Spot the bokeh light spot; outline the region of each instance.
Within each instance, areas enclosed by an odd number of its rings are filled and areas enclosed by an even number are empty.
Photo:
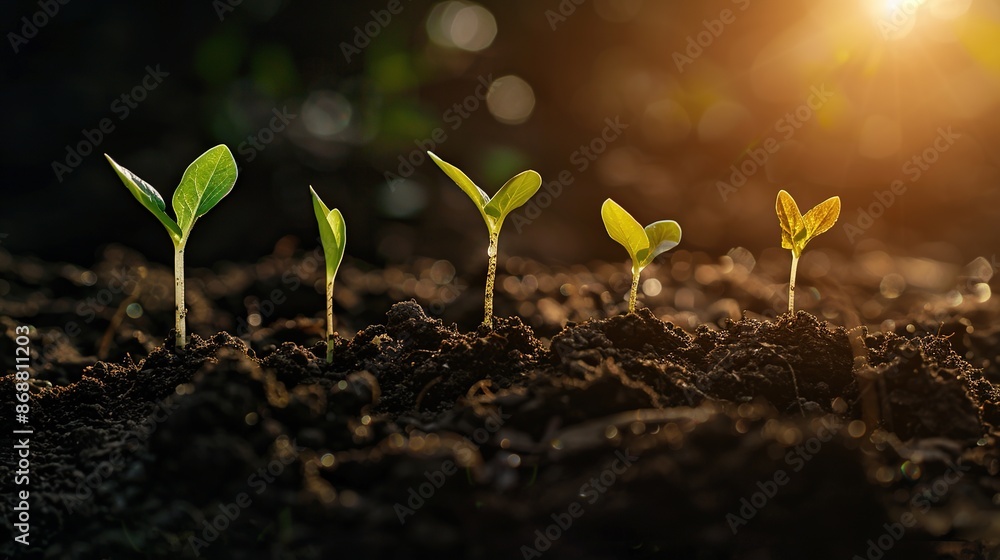
[[[379,191],[378,200],[378,207],[386,216],[399,219],[412,217],[416,215],[426,207],[427,199],[423,186],[413,181],[398,179],[387,185],[382,185]]]
[[[345,130],[352,120],[353,109],[349,101],[342,95],[334,91],[316,91],[307,98],[302,107],[302,116],[305,128],[311,134],[322,139],[332,139]]]
[[[494,81],[487,96],[487,105],[491,114],[499,121],[505,124],[520,124],[528,120],[535,107],[535,95],[530,85],[520,77],[513,75],[507,75]]]
[[[458,48],[469,51],[482,51],[491,45],[497,34],[497,26],[494,16],[485,8],[478,5],[469,5],[457,11],[451,25],[451,39]]]
[[[431,41],[441,46],[475,52],[488,48],[493,42],[497,33],[497,26],[495,18],[489,10],[478,4],[453,0],[435,5],[431,10],[426,22],[427,33]]]

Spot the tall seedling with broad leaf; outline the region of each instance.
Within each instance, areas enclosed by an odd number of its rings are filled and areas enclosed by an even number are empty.
[[[335,337],[333,315],[333,303],[334,283],[336,275],[344,255],[346,244],[346,224],[340,211],[335,208],[331,210],[324,203],[314,189],[310,187],[314,209],[320,232],[320,237],[324,252],[326,268],[326,303],[327,325],[327,363],[332,362],[335,344]]]
[[[474,183],[458,168],[440,159],[432,152],[427,153],[433,160],[474,202],[479,210],[487,226],[490,238],[487,252],[489,259],[485,295],[484,326],[492,326],[494,284],[497,265],[497,253],[499,233],[504,220],[510,212],[523,205],[539,190],[542,181],[540,175],[532,170],[522,172],[507,181],[494,197],[490,197]]]
[[[156,189],[132,172],[121,166],[106,154],[107,159],[124,184],[140,203],[156,216],[169,233],[175,249],[174,269],[175,273],[176,347],[183,348],[186,343],[186,316],[184,282],[184,252],[191,231],[196,221],[210,210],[233,189],[238,173],[236,163],[230,150],[223,144],[210,149],[193,161],[185,171],[173,195],[172,206],[176,217],[176,221],[166,213],[164,200]]]
[[[641,271],[653,261],[655,257],[671,249],[680,243],[682,232],[678,222],[671,220],[663,220],[651,223],[643,228],[625,209],[609,198],[603,203],[601,211],[603,221],[610,237],[626,248],[632,260],[632,281],[629,299],[629,313],[634,313],[636,304],[638,285]]]
[[[791,250],[792,254],[788,302],[789,313],[794,313],[794,299],[797,265],[807,243],[817,236],[833,227],[839,216],[841,208],[841,202],[838,196],[831,197],[808,211],[805,215],[801,214],[794,199],[785,190],[780,190],[777,196],[776,208],[782,235],[782,247]]]

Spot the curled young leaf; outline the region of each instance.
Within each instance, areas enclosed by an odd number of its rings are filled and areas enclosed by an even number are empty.
[[[328,281],[332,282],[336,275],[343,258],[346,246],[346,224],[342,215],[338,209],[329,209],[321,199],[311,185],[310,190],[313,202],[314,211],[320,231],[320,237],[323,247]]]
[[[647,225],[644,229],[649,244],[648,250],[639,254],[642,269],[647,266],[659,255],[673,248],[679,244],[682,234],[680,226],[676,221],[670,220],[662,220]]]

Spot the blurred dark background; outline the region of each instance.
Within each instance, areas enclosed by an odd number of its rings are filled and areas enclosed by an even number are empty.
[[[217,142],[230,145],[242,170],[234,192],[198,224],[187,252],[192,267],[223,260],[254,261],[289,234],[311,249],[317,234],[306,187],[311,185],[349,221],[349,255],[379,265],[409,261],[419,256],[453,260],[459,272],[485,259],[486,230],[471,202],[421,153],[428,148],[462,168],[491,195],[510,176],[526,167],[538,170],[556,195],[545,209],[526,209],[505,225],[500,250],[554,264],[625,258],[623,250],[606,237],[598,212],[602,199],[612,196],[644,223],[671,217],[684,226],[683,248],[721,254],[738,245],[757,252],[780,241],[773,201],[779,187],[788,190],[807,208],[837,193],[845,205],[840,224],[817,244],[848,254],[875,245],[962,262],[997,253],[1000,193],[1000,2],[993,0],[925,0],[913,14],[911,3],[888,0],[718,0],[710,2],[622,0],[336,1],[222,0],[157,4],[44,0],[3,2],[0,103],[5,109],[0,242],[11,252],[90,265],[104,245],[119,241],[167,264],[172,250],[160,224],[129,195],[101,155],[106,152],[158,188],[168,201],[187,163]],[[744,185],[733,171],[741,167],[749,175]]]

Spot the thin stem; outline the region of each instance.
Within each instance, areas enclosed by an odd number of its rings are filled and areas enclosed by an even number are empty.
[[[635,309],[637,300],[638,282],[639,284],[640,271],[633,269],[632,280],[629,299],[629,312],[630,314],[635,312]]]
[[[796,274],[799,257],[793,253],[790,272],[789,294],[788,301],[788,312],[794,314],[794,300],[795,294]]]
[[[497,266],[498,240],[499,232],[491,232],[488,253],[489,260],[485,293],[484,319],[483,324],[488,327],[492,327],[493,307],[493,297],[495,278]]]
[[[335,344],[334,317],[333,312],[333,299],[334,283],[333,279],[329,279],[326,286],[326,296],[327,304],[326,308],[327,314],[327,352],[326,359],[327,363],[331,363],[333,359]]]
[[[176,348],[184,348],[186,344],[186,319],[187,311],[185,305],[184,262],[184,255],[185,245],[183,242],[175,246],[174,272],[175,274],[175,312]]]

